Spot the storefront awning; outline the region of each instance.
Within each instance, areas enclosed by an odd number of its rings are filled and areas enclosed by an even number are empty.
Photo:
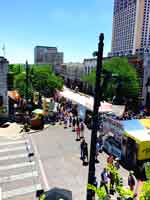
[[[9,96],[12,100],[16,101],[19,101],[21,98],[19,94],[16,90],[12,91],[8,91],[8,98]]]

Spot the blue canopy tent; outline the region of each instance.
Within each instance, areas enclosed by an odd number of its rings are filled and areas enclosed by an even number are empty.
[[[121,121],[121,125],[122,124],[124,129],[126,132],[131,131],[135,131],[140,130],[138,131],[142,130],[141,131],[145,129],[145,127],[141,124],[139,120],[135,119],[131,120],[129,120]]]

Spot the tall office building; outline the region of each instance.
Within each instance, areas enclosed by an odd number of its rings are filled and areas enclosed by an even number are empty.
[[[34,49],[34,63],[37,64],[52,64],[53,66],[58,65],[64,64],[63,63],[63,54],[62,52],[58,52],[56,47],[39,46],[38,47],[37,45]]]
[[[143,53],[145,50],[146,52],[150,50],[150,0],[114,0],[113,22],[112,38],[112,42],[111,53],[109,53],[109,56],[113,56],[130,55],[140,52]]]

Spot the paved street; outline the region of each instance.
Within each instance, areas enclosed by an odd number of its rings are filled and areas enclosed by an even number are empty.
[[[46,178],[48,182],[49,188],[58,187],[68,189],[72,191],[73,196],[73,200],[84,200],[86,196],[86,189],[88,173],[88,167],[83,167],[80,158],[80,142],[75,141],[75,133],[71,131],[71,128],[65,129],[64,130],[63,125],[56,125],[49,128],[43,131],[43,132],[32,134],[31,137],[37,147],[38,152],[40,152],[40,158],[42,161],[46,175]],[[104,166],[106,166],[106,154],[102,153],[99,157],[100,163],[96,165],[96,173],[100,183],[100,174]],[[127,171],[121,168],[121,173],[124,179],[124,184],[127,185]],[[85,134],[86,139],[89,143],[90,139],[91,131],[86,129]]]
[[[35,192],[39,187],[39,189],[42,187],[38,168],[36,162],[34,158],[31,163],[30,161],[31,161],[28,157],[28,153],[33,151],[29,140],[19,135],[20,128],[17,124],[13,124],[6,128],[0,128],[0,186],[2,189],[2,199],[17,200],[24,200],[26,199],[31,200],[35,199]]]
[[[51,126],[42,131],[29,134],[19,134],[20,128],[19,126],[14,124],[9,127],[4,129],[0,128],[0,186],[2,187],[2,191],[3,199],[16,200],[27,200],[35,199],[35,191],[40,188],[44,188],[46,190],[56,187],[67,189],[72,191],[73,200],[84,200],[86,196],[86,189],[88,173],[88,167],[84,167],[80,159],[80,142],[75,141],[75,133],[71,131],[71,128],[65,129],[64,130],[63,125],[59,125]],[[103,168],[106,164],[106,154],[102,153],[99,157],[100,163],[96,165],[96,174],[98,178],[98,182],[100,182],[100,174]],[[124,184],[127,185],[127,173],[125,169],[121,169],[121,173],[124,179]],[[90,144],[90,138],[91,132],[86,128],[85,135],[86,139]],[[35,155],[31,163],[28,157],[28,152],[33,152],[34,151]]]

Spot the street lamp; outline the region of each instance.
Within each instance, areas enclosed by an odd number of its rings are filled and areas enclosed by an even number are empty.
[[[25,78],[26,84],[25,93],[26,103],[28,103],[29,95],[29,68],[28,61],[26,61],[26,80]]]
[[[103,54],[103,50],[104,42],[103,44],[104,39],[104,35],[105,34],[101,33],[99,38],[98,51],[99,52],[96,52],[97,59],[96,76],[96,80],[94,98],[94,106],[92,119],[93,121],[91,137],[90,155],[89,167],[88,180],[88,184],[94,185],[95,175],[95,166],[96,148],[97,135],[98,125],[98,121],[99,117],[98,114],[101,98],[101,87],[100,82],[101,82],[102,64]],[[93,200],[94,197],[95,199],[95,191],[94,193],[91,189],[87,189],[87,200]]]

